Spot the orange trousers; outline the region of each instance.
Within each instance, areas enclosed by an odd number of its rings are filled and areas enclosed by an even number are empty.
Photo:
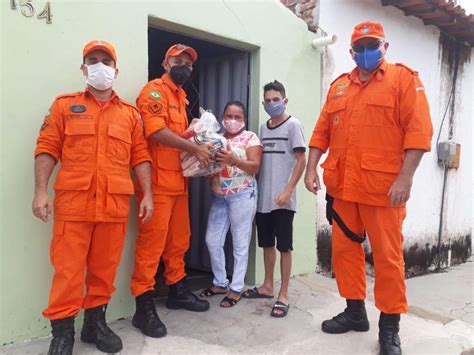
[[[374,294],[376,307],[381,311],[388,314],[406,313],[408,309],[405,291],[405,273],[404,268],[402,226],[406,213],[406,207],[381,207],[345,201],[335,198],[333,208],[337,212],[348,228],[358,235],[362,236],[365,229],[369,239],[373,256],[375,275],[375,281]],[[362,245],[349,239],[333,220],[332,239],[332,257],[333,269],[335,274],[340,295],[347,299],[362,300],[366,298],[366,286],[365,255]]]
[[[50,256],[54,271],[48,306],[43,312],[44,317],[52,320],[65,318],[77,314],[81,307],[86,309],[93,308],[108,303],[115,289],[114,282],[117,269],[123,248],[126,230],[126,223],[88,222],[54,221],[53,236],[50,247]],[[86,287],[86,292],[84,297],[84,283]]]
[[[155,277],[161,257],[165,265],[164,276],[166,284],[169,285],[176,283],[186,276],[184,258],[185,254],[189,247],[190,235],[189,209],[188,206],[188,195],[154,195],[154,204],[155,210],[152,219],[144,224],[138,219],[139,235],[136,240],[135,255],[135,263],[131,283],[131,291],[133,296],[138,296],[146,292],[154,289],[155,281]],[[142,195],[137,196],[141,202]]]

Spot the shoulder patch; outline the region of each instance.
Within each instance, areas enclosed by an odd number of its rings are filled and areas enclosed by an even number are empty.
[[[152,91],[149,92],[149,96],[157,100],[159,100],[161,98],[161,94],[157,91],[152,90]]]
[[[330,85],[332,86],[336,81],[345,76],[347,76],[350,74],[348,73],[344,73],[340,75],[331,82]]]
[[[413,74],[416,75],[418,75],[418,72],[405,65],[401,63],[395,63],[396,66],[401,67],[407,70]]]

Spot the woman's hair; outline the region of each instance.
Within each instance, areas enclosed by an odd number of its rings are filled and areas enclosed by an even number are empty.
[[[242,102],[238,101],[229,101],[225,106],[223,111],[223,115],[225,113],[228,107],[232,106],[236,106],[240,108],[242,110],[244,118],[246,119],[247,118],[246,109],[245,105]]]

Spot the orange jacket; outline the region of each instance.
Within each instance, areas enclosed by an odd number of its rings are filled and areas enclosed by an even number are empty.
[[[150,160],[141,122],[136,108],[121,99],[114,93],[110,101],[101,107],[89,90],[58,96],[53,103],[40,131],[35,152],[35,157],[45,152],[62,162],[54,186],[55,192],[54,211],[56,220],[73,221],[89,221],[124,222],[128,220],[130,196],[134,191],[129,168]]]
[[[339,199],[379,206],[390,206],[390,198],[386,195],[399,172],[404,158],[404,149],[418,149],[429,151],[433,131],[425,92],[416,72],[401,64],[390,64],[384,61],[365,83],[360,82],[357,68],[350,73],[343,74],[332,83],[328,93],[326,102],[314,129],[309,146],[314,148],[318,148],[324,152],[329,148],[328,158],[320,165],[324,170],[323,178],[329,194]]]
[[[161,78],[150,81],[144,86],[137,99],[137,106],[144,121],[145,133],[147,138],[152,134],[166,127],[178,135],[181,135],[186,129],[188,125],[186,110],[187,101],[186,94],[183,89],[176,86],[166,73]],[[180,155],[180,150],[149,140],[150,152],[153,162],[153,190],[154,194],[176,195],[183,194],[187,194],[187,183],[186,179],[182,174]]]

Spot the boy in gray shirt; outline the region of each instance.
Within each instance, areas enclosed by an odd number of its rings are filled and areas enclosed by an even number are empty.
[[[293,229],[293,219],[296,208],[296,186],[303,173],[306,162],[305,152],[306,148],[303,132],[303,126],[297,119],[285,113],[286,105],[288,101],[284,86],[276,80],[264,86],[264,109],[271,118],[260,127],[260,139],[264,147],[262,161],[258,179],[259,193],[256,219],[259,245],[264,251],[265,277],[263,285],[243,292],[242,298],[273,298],[274,286],[274,270],[276,258],[275,243],[281,257],[281,286],[278,298],[270,314],[275,317],[285,317],[289,311],[288,292],[288,285],[291,272]]]

